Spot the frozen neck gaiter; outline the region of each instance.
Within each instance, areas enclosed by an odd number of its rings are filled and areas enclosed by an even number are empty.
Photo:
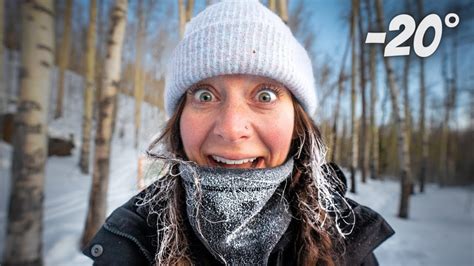
[[[200,240],[215,257],[226,265],[266,265],[271,252],[288,227],[291,220],[291,215],[288,204],[284,196],[285,181],[291,175],[293,167],[293,159],[289,159],[285,164],[274,168],[256,169],[234,169],[201,167],[181,164],[179,168],[186,192],[187,213],[191,226]]]

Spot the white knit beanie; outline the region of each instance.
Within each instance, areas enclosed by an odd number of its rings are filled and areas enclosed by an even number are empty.
[[[290,30],[279,17],[256,0],[225,0],[209,7],[192,19],[186,26],[184,37],[175,49],[166,75],[165,96],[165,110],[168,117],[176,110],[178,102],[181,97],[190,86],[204,79],[225,74],[247,74],[261,76],[273,79],[285,85],[297,99],[308,114],[313,115],[317,104],[315,86],[311,62],[306,51],[293,36]]]

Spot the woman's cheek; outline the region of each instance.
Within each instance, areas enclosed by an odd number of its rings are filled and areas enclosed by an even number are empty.
[[[265,124],[267,126],[262,127],[263,132],[263,136],[272,153],[273,157],[281,158],[284,157],[282,160],[286,159],[286,157],[289,151],[293,134],[294,120],[294,116],[291,108],[287,113],[283,112],[279,115],[273,118],[266,121]]]
[[[189,160],[197,161],[196,155],[198,157],[200,144],[204,141],[205,131],[206,133],[204,120],[189,112],[183,112],[183,114],[180,123],[180,130],[184,148],[186,154]]]

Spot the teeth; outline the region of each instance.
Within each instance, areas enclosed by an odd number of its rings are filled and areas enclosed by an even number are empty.
[[[239,160],[231,160],[221,157],[213,155],[212,154],[212,158],[218,162],[234,165],[247,163],[248,162],[252,162],[257,158],[250,158]]]

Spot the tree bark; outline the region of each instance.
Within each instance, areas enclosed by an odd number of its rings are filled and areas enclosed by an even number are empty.
[[[95,79],[96,89],[94,93],[94,103],[97,103],[100,96],[100,92],[102,89],[102,79],[104,66],[105,56],[106,41],[107,35],[105,32],[108,26],[107,16],[105,12],[106,0],[99,0],[98,5],[98,12],[97,35],[97,46],[95,66]],[[98,121],[98,104],[93,104],[93,120]]]
[[[92,126],[92,120],[95,85],[95,74],[96,40],[96,29],[97,7],[96,0],[90,0],[89,21],[89,25],[87,33],[86,52],[86,65],[85,63],[86,85],[84,91],[84,108],[82,132],[82,141],[79,165],[82,173],[89,174],[90,142]]]
[[[455,116],[457,94],[458,88],[457,82],[458,80],[458,66],[457,62],[458,46],[458,30],[456,27],[452,36],[452,52],[450,53],[451,59],[451,85],[450,98],[449,96],[450,103],[449,107],[454,115]],[[453,155],[456,154],[453,150],[455,146],[455,139],[450,138],[450,131],[448,131],[448,135],[447,158],[448,158],[447,162],[447,166],[450,176],[446,177],[456,177],[456,170]]]
[[[332,151],[330,159],[332,162],[336,162],[337,154],[338,140],[337,135],[338,137],[338,126],[337,128],[339,117],[340,109],[340,105],[342,94],[344,90],[344,85],[346,78],[344,71],[347,57],[349,48],[349,45],[350,35],[344,52],[338,77],[338,91],[334,113],[333,121],[332,134],[331,149]]]
[[[113,117],[116,107],[116,96],[121,74],[121,54],[126,25],[127,9],[128,4],[126,0],[116,0],[110,18],[110,29],[108,34],[106,62],[104,66],[103,89],[101,92],[99,102],[99,119],[96,133],[92,184],[89,201],[89,205],[85,228],[83,234],[81,243],[83,247],[89,242],[105,220],[107,197],[107,193],[109,178],[110,152],[114,121]]]
[[[268,0],[268,8],[274,12],[278,12],[277,11],[276,5],[277,7],[276,1],[278,0]]]
[[[389,57],[383,57],[383,61],[386,69],[393,112],[397,129],[398,155],[400,164],[401,192],[400,203],[398,216],[401,218],[408,218],[409,210],[409,199],[411,192],[411,181],[409,153],[407,138],[407,133],[405,121],[401,115],[398,103],[399,93],[399,89],[394,76],[394,72]],[[380,0],[376,0],[376,5],[377,23],[381,31],[385,32],[383,13],[382,6]]]
[[[348,129],[347,122],[346,123],[347,118],[344,116],[342,116],[342,129],[340,141],[341,145],[337,145],[336,149],[336,156],[335,158],[336,162],[340,162],[339,161],[343,162],[343,164],[347,165],[347,161],[346,142],[346,138]]]
[[[186,11],[186,22],[189,22],[191,19],[193,15],[194,7],[194,0],[187,0]]]
[[[425,60],[423,57],[419,57],[419,61],[420,65],[419,68],[420,96],[420,103],[419,132],[421,144],[420,164],[419,183],[419,192],[423,194],[425,187],[425,182],[427,173],[428,151],[428,135],[426,129],[426,96],[425,73]],[[417,0],[417,6],[418,18],[420,19],[424,16],[423,4],[423,0]]]
[[[412,128],[411,110],[409,98],[410,74],[411,59],[411,55],[405,56],[405,62],[403,72],[403,99],[404,113],[406,129],[406,141],[409,151],[411,150]],[[412,8],[410,2],[412,0],[406,0],[406,8],[408,12],[412,13]],[[411,187],[411,192],[414,193],[413,185],[412,181],[410,185]],[[411,161],[410,164],[411,166]]]
[[[141,106],[143,99],[143,94],[144,90],[143,85],[143,75],[142,62],[144,49],[143,45],[145,37],[145,14],[143,6],[143,1],[139,1],[137,9],[138,24],[138,28],[136,42],[136,57],[134,79],[134,88],[135,110],[134,111],[135,131],[134,145],[137,149],[139,141],[139,135],[141,123]]]
[[[6,241],[3,264],[8,265],[42,265],[42,230],[44,187],[44,173],[47,156],[47,114],[49,99],[49,93],[51,85],[51,68],[54,64],[54,12],[52,0],[38,0],[34,1],[24,1],[22,5],[22,15],[21,19],[22,27],[21,40],[22,50],[19,100],[15,122],[15,138],[13,147],[12,168],[12,181],[8,215]]]
[[[366,79],[365,72],[366,67],[364,46],[365,46],[363,21],[361,14],[358,20],[359,38],[360,52],[359,56],[360,56],[359,64],[360,68],[360,77],[361,103],[361,110],[362,112],[360,120],[361,121],[360,128],[360,159],[361,179],[363,183],[366,183],[366,177],[368,170],[368,160],[367,137],[367,123],[366,119],[367,115],[366,106]],[[358,13],[362,13],[362,8],[360,8]],[[360,4],[362,7],[362,3],[360,0]]]
[[[411,114],[409,96],[409,86],[410,64],[411,60],[410,55],[409,55],[405,57],[405,60],[403,74],[403,102],[405,122],[405,131],[406,138],[405,142],[408,147],[408,152],[410,152],[411,142],[412,129],[411,122]],[[410,193],[413,194],[414,192],[413,183],[410,179]],[[411,166],[411,161],[410,164]]]
[[[377,179],[379,171],[379,149],[378,126],[376,121],[376,117],[375,108],[377,104],[377,75],[376,46],[373,45],[369,47],[369,60],[370,90],[370,127],[369,125],[370,130],[369,139],[370,139],[369,150],[369,163],[370,175],[371,179]],[[371,1],[367,0],[366,5],[367,9],[367,13],[369,24],[369,31],[373,32],[373,26],[374,22],[372,18],[372,14]]]
[[[179,24],[180,39],[182,39],[184,35],[185,28],[186,22],[186,7],[184,1],[186,0],[178,0]]]
[[[356,178],[355,178],[358,161],[358,125],[356,115],[356,106],[357,98],[356,89],[357,67],[356,40],[356,29],[359,10],[359,0],[352,0],[351,32],[352,56],[351,65],[351,148],[351,165],[350,169],[351,175],[351,188],[349,192],[356,193]]]
[[[5,2],[1,1],[0,8],[0,114],[2,114],[6,112],[7,108],[7,98],[8,94],[6,88],[6,83],[4,77],[4,23],[5,19],[4,14],[4,3]],[[2,127],[3,123],[0,119],[0,140],[2,136]]]
[[[288,1],[286,0],[279,0],[278,3],[278,11],[279,15],[285,24],[288,24],[289,19],[288,12]]]
[[[179,24],[180,34],[180,38],[182,39],[184,35],[186,23],[191,20],[192,16],[193,16],[194,4],[194,0],[178,0]]]
[[[69,64],[70,50],[71,28],[72,20],[71,22],[72,12],[73,0],[67,0],[66,3],[65,17],[64,19],[65,25],[60,50],[58,66],[59,76],[58,82],[56,103],[55,116],[56,119],[61,117],[63,113],[64,88],[64,81],[65,71]]]
[[[448,53],[447,48],[444,52],[442,63],[442,75],[444,82],[445,93],[444,102],[444,116],[442,124],[441,139],[440,143],[441,147],[440,152],[440,170],[439,185],[444,186],[449,174],[447,163],[448,157],[447,155],[448,151],[448,134],[449,130],[450,110],[449,106],[450,90],[450,81],[448,75],[447,65],[448,60]]]
[[[456,30],[452,38],[452,51],[445,50],[443,61],[442,74],[445,84],[445,104],[444,117],[442,125],[441,146],[441,176],[439,182],[441,186],[445,186],[452,173],[452,162],[450,136],[450,126],[451,116],[454,109],[456,98],[456,84],[457,64],[456,60],[457,50],[457,32]],[[448,73],[448,61],[451,61],[451,77]]]

